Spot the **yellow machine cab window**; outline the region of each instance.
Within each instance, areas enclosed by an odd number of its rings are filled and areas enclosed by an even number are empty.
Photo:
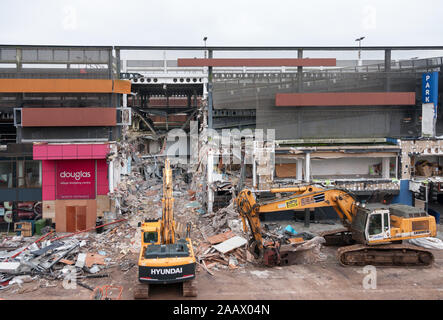
[[[147,243],[154,243],[158,242],[158,233],[156,232],[144,232],[144,242]]]

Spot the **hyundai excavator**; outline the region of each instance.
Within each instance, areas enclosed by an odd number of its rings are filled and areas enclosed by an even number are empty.
[[[138,281],[134,293],[134,299],[147,299],[149,296],[149,284],[158,284],[183,283],[183,296],[188,297],[193,297],[197,296],[197,289],[194,282],[195,274],[196,261],[190,236],[190,224],[187,225],[187,234],[185,239],[177,239],[176,231],[176,225],[173,216],[173,210],[174,200],[173,195],[172,172],[169,159],[166,159],[163,171],[163,187],[162,210],[162,216],[161,220],[145,220],[143,224],[139,223],[141,230],[141,249],[138,262]]]
[[[337,252],[338,260],[342,266],[362,266],[366,265],[383,266],[428,266],[433,263],[434,257],[431,251],[411,244],[403,243],[403,240],[436,236],[437,231],[435,219],[420,209],[402,204],[385,205],[381,204],[369,204],[362,207],[355,196],[348,190],[336,188],[326,188],[322,186],[310,185],[299,187],[277,188],[253,192],[248,189],[243,189],[236,198],[236,206],[243,223],[244,232],[248,232],[248,224],[251,231],[252,237],[249,244],[249,249],[254,256],[268,266],[291,264],[291,254],[295,254],[293,247],[297,244],[286,244],[273,240],[264,242],[260,224],[260,214],[264,213],[327,207],[332,207],[341,220],[344,227],[319,234],[326,239],[325,245],[336,245],[341,246]],[[287,196],[265,201],[257,201],[254,194],[263,191]]]

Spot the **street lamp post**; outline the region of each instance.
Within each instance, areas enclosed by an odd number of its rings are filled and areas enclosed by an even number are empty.
[[[362,36],[364,37],[361,37],[354,40],[359,42],[358,60],[358,66],[361,66],[362,65],[361,54],[361,41],[366,37]]]
[[[205,49],[204,57],[206,58],[207,50],[206,49],[206,45],[207,37],[205,37],[203,38]]]

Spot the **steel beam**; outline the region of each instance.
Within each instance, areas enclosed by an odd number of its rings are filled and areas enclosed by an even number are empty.
[[[307,51],[359,51],[357,50],[367,51],[396,50],[443,50],[443,46],[367,46],[363,47],[353,46],[300,46],[294,47],[296,46],[213,46],[209,47],[201,46],[115,46],[114,48],[122,50],[181,50],[185,51],[190,50],[200,51],[204,50],[221,51],[296,51],[300,50]]]
[[[396,106],[401,105],[415,105],[415,92],[337,92],[332,93],[277,93],[275,96],[275,106],[280,107],[313,106],[365,106],[388,105],[392,105]]]
[[[258,59],[236,58],[210,59],[204,59],[178,58],[177,63],[178,67],[202,67],[206,66],[215,67],[261,67],[284,66],[336,66],[336,58],[314,58],[310,59],[294,58],[274,58]]]

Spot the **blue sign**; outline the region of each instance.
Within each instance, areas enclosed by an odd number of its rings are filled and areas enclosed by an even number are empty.
[[[431,72],[429,73],[423,73],[422,78],[422,103],[434,103],[435,106],[437,106],[438,100],[438,72]]]

